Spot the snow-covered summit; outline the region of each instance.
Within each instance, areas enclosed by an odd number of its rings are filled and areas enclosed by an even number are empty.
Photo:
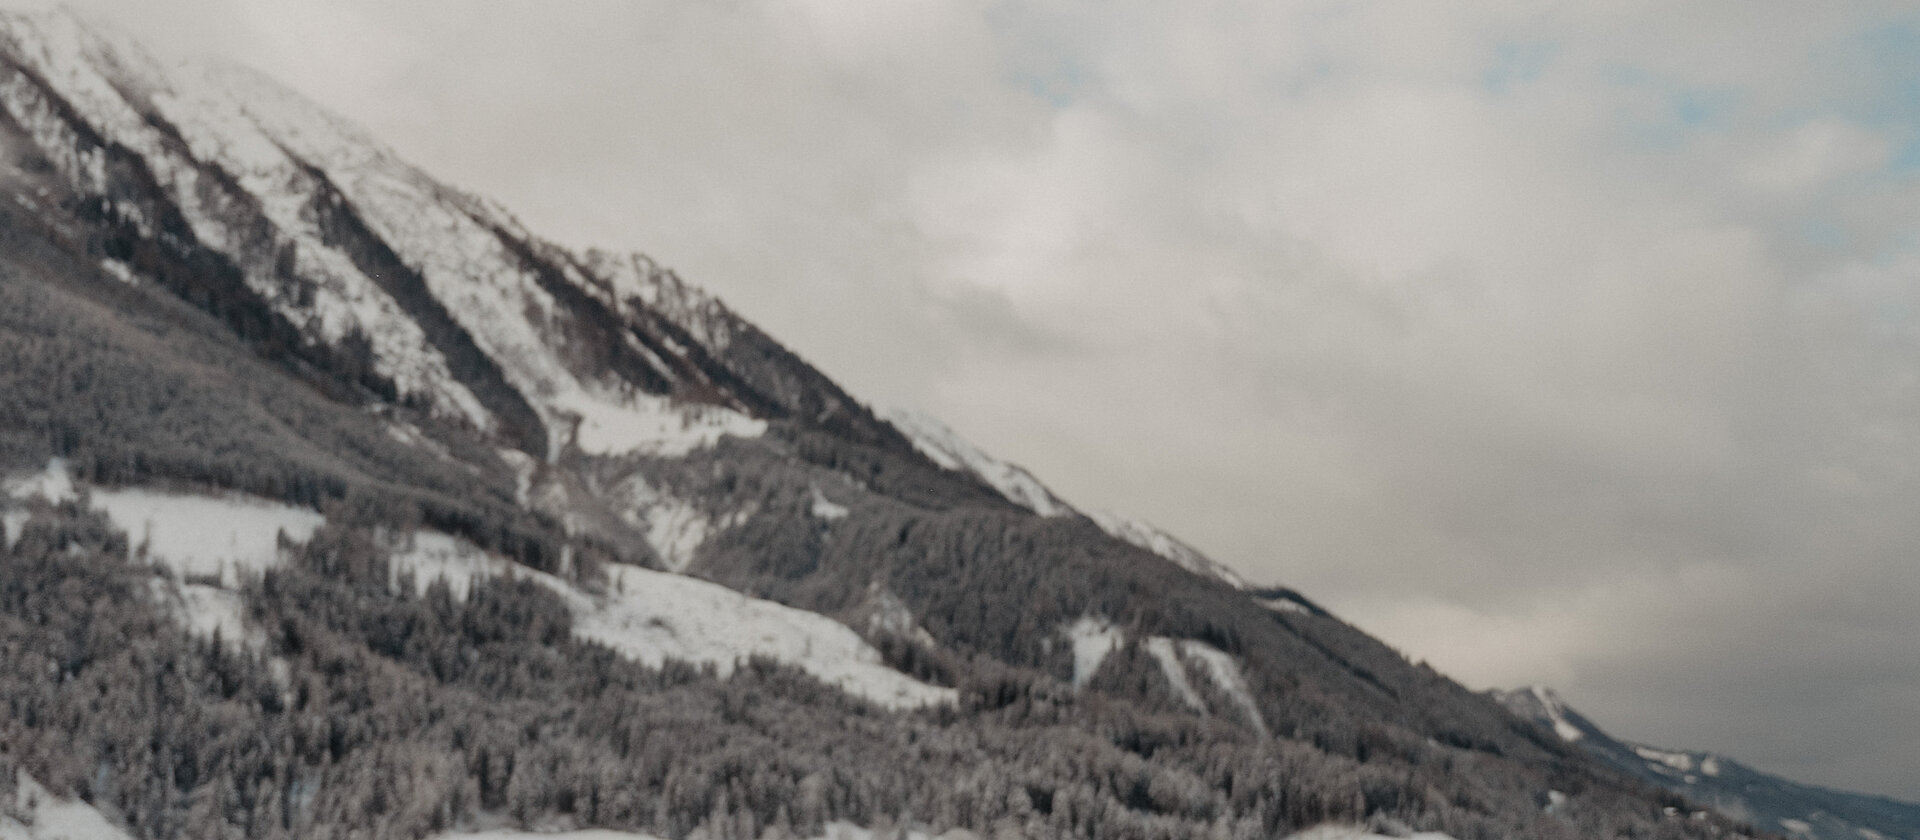
[[[355,126],[253,71],[219,63],[156,60],[111,27],[90,24],[69,11],[0,14],[0,105],[72,194],[71,205],[90,209],[108,242],[134,237],[169,246],[161,252],[110,253],[119,274],[177,279],[180,264],[226,263],[239,286],[297,331],[302,342],[344,354],[362,346],[368,365],[397,392],[551,458],[573,445],[592,452],[683,451],[728,434],[751,437],[763,428],[750,405],[768,405],[716,360],[735,330],[730,312],[643,258],[576,253],[539,239],[494,203],[446,186],[406,162]]]

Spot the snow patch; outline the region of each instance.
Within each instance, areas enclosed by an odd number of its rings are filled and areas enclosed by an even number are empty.
[[[504,448],[496,450],[503,462],[515,473],[515,502],[522,507],[531,507],[531,493],[536,472],[540,463],[532,457],[518,450]]]
[[[0,491],[4,491],[5,495],[17,501],[24,501],[37,498],[52,504],[73,500],[77,497],[67,462],[64,458],[56,457],[50,459],[46,468],[39,472],[9,477],[0,482]]]
[[[1233,657],[1225,652],[1197,640],[1181,640],[1179,644],[1181,652],[1200,661],[1215,684],[1230,697],[1263,736],[1267,734],[1265,724],[1243,675]]]
[[[1010,501],[1043,516],[1060,516],[1074,513],[1073,509],[1057,497],[1036,478],[1022,468],[1000,460],[986,453],[937,420],[927,415],[904,409],[884,409],[877,412],[878,416],[904,434],[922,454],[943,468],[974,475]]]
[[[100,260],[100,266],[109,274],[124,283],[131,285],[137,285],[139,281],[137,274],[125,263],[117,259],[108,258]]]
[[[203,583],[185,583],[157,577],[150,580],[149,587],[151,597],[185,626],[192,635],[207,640],[218,639],[225,645],[239,644],[254,651],[264,648],[266,639],[261,631],[247,622],[245,604],[238,592]]]
[[[678,457],[715,445],[721,437],[757,438],[765,432],[766,422],[726,408],[703,405],[677,404],[667,398],[637,393],[625,401],[596,398],[582,389],[553,402],[558,408],[578,415],[573,442],[581,451],[601,456],[632,453]]]
[[[30,511],[22,510],[8,510],[0,514],[0,531],[5,535],[0,537],[0,542],[6,550],[11,550],[24,532],[24,527],[31,517]]]
[[[828,521],[834,521],[847,517],[849,509],[828,499],[818,488],[814,486],[811,490],[812,498],[810,512],[813,517]]]
[[[1265,608],[1276,612],[1305,614],[1312,615],[1312,610],[1295,600],[1289,598],[1282,597],[1267,599],[1259,599],[1258,603]]]
[[[295,542],[304,542],[326,520],[318,513],[241,495],[208,496],[139,489],[94,489],[91,494],[92,504],[105,513],[115,526],[125,531],[136,557],[143,552],[148,561],[169,568],[182,577],[217,578],[223,587],[236,588],[241,573],[259,573],[280,562],[279,538],[282,533]]]
[[[1363,828],[1352,826],[1323,825],[1299,832],[1289,836],[1287,840],[1394,840],[1387,835],[1372,833]],[[1450,836],[1436,832],[1416,832],[1398,840],[1454,840]]]
[[[1205,702],[1187,679],[1186,670],[1175,648],[1174,640],[1166,637],[1152,637],[1146,643],[1146,649],[1157,661],[1165,677],[1172,686],[1177,696],[1187,705],[1196,711],[1203,713],[1207,710]]]
[[[894,709],[954,703],[957,691],[922,683],[884,665],[878,652],[851,629],[825,616],[744,595],[721,585],[684,576],[629,566],[608,567],[608,594],[599,598],[588,596],[555,577],[529,573],[564,596],[576,612],[575,635],[605,645],[634,660],[657,668],[668,658],[715,666],[722,675],[730,674],[740,661],[757,654],[801,667],[828,684]]]
[[[0,809],[0,840],[131,840],[130,835],[110,822],[94,807],[82,801],[55,796],[22,770],[16,777],[16,792],[9,808]]]
[[[744,524],[759,508],[752,504],[714,520],[689,501],[672,496],[651,486],[640,475],[633,475],[616,485],[609,497],[624,498],[626,503],[619,513],[630,525],[643,529],[647,543],[669,571],[682,572],[691,566],[701,545],[714,534]]]
[[[447,833],[433,836],[430,840],[662,840],[655,835],[604,829],[591,829],[555,832],[537,832],[501,829],[484,831]],[[825,824],[822,834],[808,840],[877,840],[883,836],[902,840],[958,840],[977,836],[963,829],[953,829],[938,835],[915,829],[882,833],[847,822],[838,821]],[[0,834],[0,840],[12,840],[4,835]]]
[[[419,530],[410,535],[404,544],[390,554],[391,584],[397,592],[401,576],[411,574],[413,582],[413,596],[420,597],[436,581],[445,580],[453,599],[465,603],[476,581],[507,574],[512,564],[501,557],[491,555],[467,541],[437,531]]]
[[[682,572],[691,565],[698,548],[714,530],[710,521],[697,509],[685,501],[669,498],[662,498],[646,511],[647,541],[668,569],[675,572]]]
[[[951,829],[938,835],[917,829],[895,830],[883,833],[842,821],[834,821],[823,826],[823,834],[810,840],[884,840],[884,838],[897,838],[897,840],[962,840],[962,838],[975,838],[979,836],[964,829]]]
[[[1684,773],[1693,772],[1695,765],[1693,757],[1688,753],[1662,750],[1641,746],[1636,746],[1632,749],[1641,758],[1665,767]]]
[[[1533,685],[1528,688],[1534,698],[1538,701],[1548,717],[1554,731],[1563,741],[1571,743],[1583,739],[1584,733],[1567,719],[1568,708],[1556,693],[1542,685]]]
[[[556,832],[537,832],[502,829],[472,832],[447,833],[433,836],[430,840],[663,840],[655,835],[604,829],[591,829]]]
[[[1066,632],[1072,645],[1074,665],[1072,682],[1076,688],[1082,687],[1090,680],[1106,657],[1121,645],[1124,639],[1123,633],[1106,620],[1089,616],[1083,616],[1067,627]]]
[[[869,586],[869,606],[871,610],[867,618],[866,626],[869,633],[886,633],[909,638],[929,648],[939,648],[938,642],[925,629],[918,625],[916,618],[908,606],[894,594],[876,582]]]
[[[1721,767],[1716,757],[1712,756],[1704,756],[1700,763],[1700,772],[1709,777],[1718,777],[1721,772]]]
[[[1144,522],[1104,511],[1089,511],[1085,515],[1109,535],[1158,555],[1196,574],[1220,580],[1237,589],[1248,589],[1248,583],[1234,572],[1169,534]]]
[[[1813,827],[1808,821],[1790,818],[1783,818],[1778,820],[1779,824],[1792,834],[1809,837],[1813,836]]]

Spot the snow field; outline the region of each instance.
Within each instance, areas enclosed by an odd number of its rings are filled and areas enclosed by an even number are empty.
[[[1092,677],[1106,657],[1124,642],[1124,633],[1105,620],[1089,616],[1084,616],[1068,626],[1066,632],[1071,642],[1074,660],[1073,684],[1076,688],[1083,687]]]
[[[1185,667],[1175,649],[1174,640],[1166,637],[1152,637],[1146,643],[1146,648],[1159,664],[1163,674],[1172,686],[1177,696],[1187,705],[1196,711],[1206,712],[1206,704],[1187,679]]]
[[[1362,828],[1350,826],[1322,825],[1291,835],[1287,840],[1391,840],[1388,836],[1369,832]],[[1447,835],[1436,832],[1417,832],[1399,840],[1454,840]]]
[[[956,703],[957,691],[922,683],[884,665],[878,651],[847,626],[816,613],[750,597],[720,585],[680,575],[628,566],[608,567],[609,595],[594,600],[556,579],[576,609],[576,635],[606,645],[631,659],[656,667],[668,658],[713,665],[724,676],[748,656],[759,655],[798,666],[825,682],[889,708],[897,709]]]
[[[1154,636],[1144,640],[1145,649],[1156,661],[1178,697],[1194,711],[1205,713],[1208,707],[1189,679],[1189,660],[1197,664],[1199,671],[1232,700],[1259,732],[1266,735],[1266,727],[1247,683],[1234,658],[1225,652],[1197,640]],[[1073,685],[1082,688],[1097,671],[1104,659],[1125,642],[1125,633],[1103,618],[1084,616],[1061,629],[1072,645],[1074,657]]]
[[[131,840],[129,835],[108,821],[97,809],[82,801],[55,797],[30,776],[23,772],[17,776],[16,792],[10,808],[0,809],[0,840]],[[21,817],[9,816],[8,811]]]

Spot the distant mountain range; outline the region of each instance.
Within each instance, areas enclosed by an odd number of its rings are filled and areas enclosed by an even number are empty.
[[[1550,689],[1536,686],[1508,691],[1494,691],[1489,694],[1519,716],[1552,731],[1555,736],[1629,775],[1684,796],[1688,801],[1711,808],[1731,818],[1753,824],[1763,830],[1811,840],[1913,840],[1920,837],[1920,804],[1833,790],[1792,781],[1759,771],[1714,753],[1662,748],[1615,739],[1572,708]]]

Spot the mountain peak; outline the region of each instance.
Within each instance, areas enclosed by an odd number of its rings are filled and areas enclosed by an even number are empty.
[[[1517,716],[1553,731],[1560,739],[1628,775],[1714,809],[1731,818],[1751,822],[1764,829],[1807,840],[1860,840],[1864,838],[1920,838],[1920,805],[1827,789],[1760,772],[1714,752],[1657,747],[1617,738],[1605,732],[1567,704],[1553,689],[1538,684],[1519,689],[1490,691],[1490,695]]]

